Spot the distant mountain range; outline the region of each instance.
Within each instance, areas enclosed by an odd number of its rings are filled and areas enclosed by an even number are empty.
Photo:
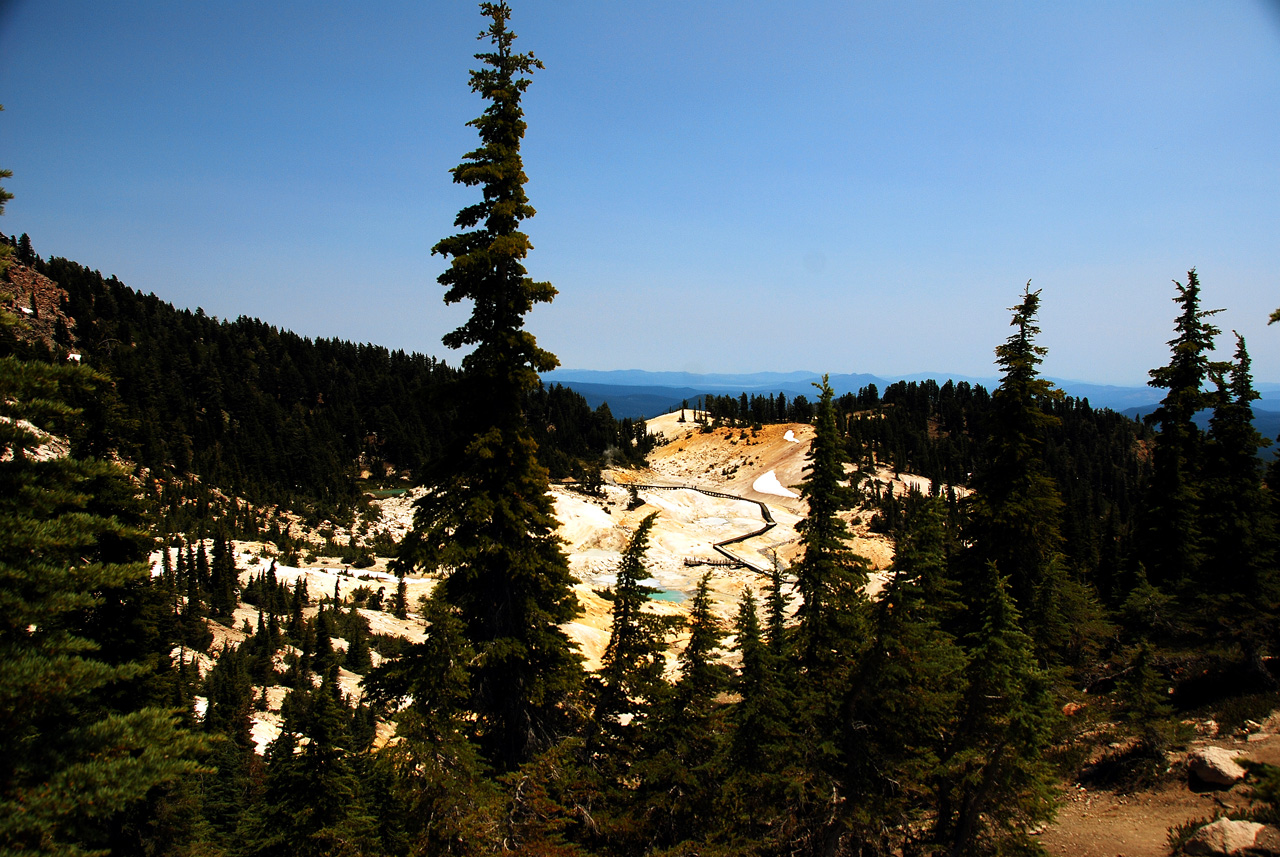
[[[800,395],[816,398],[813,383],[821,381],[821,373],[804,371],[782,372],[696,374],[684,372],[651,372],[643,370],[596,370],[558,369],[542,375],[546,384],[558,383],[581,394],[593,408],[607,402],[615,418],[653,417],[679,408],[684,401],[694,402],[701,395],[749,394],[753,395],[785,393],[789,397]],[[1144,386],[1126,387],[1049,378],[1052,382],[1070,396],[1085,399],[1095,408],[1108,408],[1132,416],[1144,416],[1155,409],[1163,395],[1160,390]],[[964,381],[993,389],[1000,383],[997,377],[978,377],[942,372],[879,376],[863,373],[831,375],[829,381],[836,395],[854,393],[873,383],[881,390],[898,381]],[[1264,436],[1273,438],[1280,433],[1280,383],[1260,383],[1256,386],[1262,397],[1255,407],[1255,425]]]

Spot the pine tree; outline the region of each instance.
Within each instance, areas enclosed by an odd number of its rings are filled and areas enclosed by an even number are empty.
[[[742,699],[730,709],[729,720],[732,727],[723,792],[720,799],[724,814],[724,827],[744,843],[767,844],[768,849],[785,845],[789,831],[787,823],[798,780],[804,776],[796,771],[795,734],[792,728],[792,696],[785,682],[783,658],[772,649],[761,628],[754,595],[749,587],[743,591],[735,624],[735,646],[741,657],[741,667],[731,686]]]
[[[136,500],[123,472],[113,463],[52,453],[46,446],[53,435],[66,436],[77,422],[78,412],[66,404],[71,395],[83,400],[107,379],[86,367],[27,363],[7,355],[0,362],[0,852],[30,854],[83,854],[110,844],[123,813],[141,806],[150,793],[199,769],[194,759],[203,742],[180,727],[171,713],[149,705],[149,669],[121,656],[128,643],[97,614],[101,610],[141,617],[129,602],[149,588],[148,538],[136,528]],[[0,313],[0,326],[16,323],[8,314]]]
[[[538,386],[538,373],[554,368],[558,361],[523,330],[524,317],[536,303],[550,302],[556,290],[527,276],[522,262],[532,245],[518,224],[535,213],[526,198],[519,146],[526,127],[519,102],[540,62],[532,55],[512,52],[515,35],[506,28],[511,9],[504,3],[483,3],[480,9],[492,20],[485,34],[494,50],[476,55],[485,67],[471,73],[471,88],[490,103],[483,115],[469,123],[478,130],[482,144],[452,171],[455,183],[483,187],[483,200],[460,211],[454,223],[465,231],[439,241],[432,251],[453,259],[438,281],[447,288],[445,303],[473,301],[471,319],[443,339],[448,347],[476,346],[463,360],[466,447],[447,461],[450,470],[429,475],[431,490],[417,503],[413,533],[406,537],[403,558],[408,564],[447,571],[440,596],[457,607],[478,659],[471,673],[475,731],[490,758],[502,768],[514,767],[557,739],[566,730],[564,702],[582,687],[581,659],[560,626],[578,613],[567,561],[558,539],[546,471],[539,463],[522,407],[528,392]]]
[[[827,685],[835,672],[847,667],[849,657],[865,642],[865,611],[867,600],[864,593],[870,565],[848,547],[849,532],[839,513],[854,506],[855,496],[843,467],[847,460],[846,448],[836,429],[832,390],[825,375],[820,390],[814,438],[807,456],[806,479],[799,491],[808,504],[808,513],[798,526],[803,554],[793,567],[801,600],[797,613],[798,658],[815,684]]]
[[[194,566],[196,579],[201,593],[206,594],[211,592],[212,575],[210,563],[204,542],[204,538],[200,537],[196,548]]]
[[[772,653],[784,667],[791,652],[790,640],[786,626],[788,599],[784,589],[786,585],[785,573],[781,562],[775,552],[770,570],[769,581],[765,595],[766,622],[764,632],[766,641]]]
[[[910,516],[896,541],[893,574],[876,604],[872,643],[859,668],[846,704],[845,753],[847,768],[842,779],[848,785],[854,835],[869,846],[891,841],[897,852],[910,853],[931,809],[929,786],[943,749],[940,737],[955,731],[967,658],[955,638],[943,628],[960,606],[946,565],[942,501],[930,497]]]
[[[988,853],[1035,853],[1026,830],[1053,817],[1055,776],[1046,755],[1057,714],[1051,697],[1049,679],[1035,664],[1031,639],[1021,630],[1019,613],[1009,593],[1008,583],[990,563],[983,578],[975,584],[974,604],[980,613],[976,628],[965,642],[968,654],[963,694],[954,728],[945,738],[933,782],[936,804],[933,836],[949,856],[978,853],[979,842]]]
[[[1202,508],[1207,552],[1203,572],[1204,585],[1197,587],[1199,607],[1210,634],[1237,642],[1256,674],[1266,683],[1275,686],[1276,680],[1267,665],[1267,654],[1276,637],[1276,619],[1280,612],[1280,572],[1276,565],[1276,520],[1272,499],[1263,484],[1259,449],[1271,444],[1254,428],[1252,403],[1260,397],[1252,387],[1251,362],[1243,337],[1235,333],[1237,345],[1231,364],[1211,370],[1217,388],[1208,434]]]
[[[1028,283],[1020,303],[1012,308],[1014,333],[996,351],[997,363],[1002,369],[1001,387],[993,394],[988,463],[974,475],[969,535],[974,551],[968,563],[979,576],[991,561],[1010,581],[1011,592],[1020,611],[1026,614],[1042,655],[1062,647],[1068,628],[1061,612],[1068,581],[1063,557],[1062,514],[1064,503],[1044,460],[1046,432],[1059,421],[1045,410],[1045,404],[1062,396],[1037,370],[1047,349],[1035,344],[1040,291],[1031,291]]]
[[[16,256],[24,265],[31,266],[35,264],[37,258],[32,245],[29,235],[24,232],[20,237],[18,242]]]
[[[266,774],[260,801],[246,813],[241,829],[241,853],[261,857],[351,855],[378,854],[381,850],[376,822],[367,804],[352,744],[351,713],[340,697],[333,675],[328,675],[319,688],[291,691],[282,707],[283,727],[281,734],[268,748]]]
[[[397,571],[397,587],[393,602],[392,612],[395,617],[402,620],[407,618],[408,614],[408,610],[407,585],[405,575],[403,571]]]
[[[361,675],[367,674],[372,667],[372,660],[368,640],[368,623],[353,604],[350,609],[347,625],[348,630],[346,634],[348,645],[344,658],[343,664],[346,669]]]
[[[1150,371],[1150,386],[1168,390],[1158,409],[1147,420],[1159,426],[1152,458],[1153,467],[1140,549],[1153,584],[1176,592],[1197,580],[1206,555],[1200,516],[1205,436],[1192,420],[1196,413],[1213,403],[1210,394],[1203,389],[1212,367],[1209,355],[1220,330],[1207,320],[1221,310],[1202,310],[1198,278],[1195,269],[1190,270],[1186,286],[1175,281],[1177,304],[1182,308],[1175,325],[1176,337],[1168,342],[1172,352],[1169,364]]]
[[[627,732],[633,732],[642,726],[650,707],[659,701],[668,687],[664,678],[666,643],[668,635],[679,625],[676,617],[664,616],[645,610],[650,596],[660,590],[640,582],[649,576],[643,558],[657,513],[651,513],[642,520],[622,554],[614,587],[602,593],[611,604],[611,630],[598,678],[598,688],[593,720],[613,735],[612,745],[616,748],[621,715],[630,714]]]
[[[247,655],[243,647],[236,649],[225,646],[205,680],[203,692],[208,702],[203,726],[208,733],[222,736],[215,744],[210,760],[217,773],[203,779],[202,813],[219,837],[233,837],[253,789],[253,780],[260,768],[251,734],[251,721],[253,690]]]
[[[1274,559],[1271,533],[1275,531],[1262,481],[1262,467],[1258,455],[1259,449],[1271,445],[1254,427],[1253,402],[1261,398],[1252,385],[1251,362],[1244,339],[1237,332],[1235,353],[1230,364],[1212,373],[1217,387],[1214,397],[1214,411],[1210,421],[1206,454],[1210,464],[1204,484],[1206,529],[1206,541],[1209,547],[1207,582],[1215,589],[1239,596],[1249,602],[1266,597],[1264,578]]]
[[[721,716],[714,699],[728,685],[728,670],[715,659],[726,630],[712,608],[709,573],[701,577],[690,607],[688,625],[690,636],[680,656],[681,675],[675,687],[654,716],[642,758],[632,770],[638,785],[634,800],[636,808],[646,818],[636,826],[644,833],[641,839],[668,846],[689,839],[698,839],[716,827],[716,806],[720,777],[718,762],[721,751]]]
[[[366,677],[365,687],[371,702],[394,709],[398,740],[379,751],[379,759],[390,771],[390,789],[398,803],[405,808],[402,817],[406,837],[416,845],[411,853],[474,853],[489,834],[496,794],[473,743],[469,739],[470,668],[475,653],[463,635],[464,628],[456,609],[437,597],[423,601],[423,617],[428,625],[424,641],[412,645],[402,657],[384,662]]]
[[[212,558],[210,568],[210,610],[215,617],[231,617],[237,603],[236,596],[237,592],[238,572],[232,544],[230,538],[220,534],[214,537]]]

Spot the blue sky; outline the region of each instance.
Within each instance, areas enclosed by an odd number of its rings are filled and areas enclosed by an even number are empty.
[[[1143,383],[1148,369],[1166,361],[1174,309],[1172,280],[1198,267],[1207,306],[1226,307],[1218,322],[1247,336],[1259,381],[1280,381],[1280,327],[1264,323],[1280,302],[1280,6],[1273,0],[1214,3],[592,2],[516,0],[512,28],[546,65],[528,90],[525,156],[532,204],[530,274],[554,282],[561,296],[530,316],[529,327],[566,367],[732,372],[806,370],[887,374],[942,370],[986,376],[1023,283],[1042,289],[1046,374],[1105,383]],[[3,232],[30,232],[38,252],[71,257],[167,300],[222,316],[252,315],[293,330],[457,357],[439,342],[467,310],[443,307],[435,280],[445,261],[428,253],[472,195],[447,175],[476,139],[465,123],[484,107],[466,86],[483,21],[472,2],[93,2],[0,0],[0,166],[14,170]]]

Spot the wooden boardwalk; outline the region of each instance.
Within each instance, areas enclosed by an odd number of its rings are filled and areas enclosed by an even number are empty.
[[[741,502],[751,503],[757,506],[764,521],[764,526],[759,529],[715,543],[711,547],[725,559],[685,557],[684,562],[686,566],[704,565],[730,568],[743,567],[765,575],[773,570],[768,567],[761,567],[747,561],[727,550],[728,546],[765,534],[776,526],[770,510],[764,502],[721,492],[709,490],[687,485],[666,485],[631,483],[624,485],[613,483],[619,487],[652,490],[688,490],[697,492],[707,496]]]

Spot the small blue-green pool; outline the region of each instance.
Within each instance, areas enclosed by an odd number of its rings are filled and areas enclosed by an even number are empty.
[[[658,601],[679,603],[684,601],[686,597],[684,593],[678,590],[668,589],[664,589],[649,596],[650,600]]]

